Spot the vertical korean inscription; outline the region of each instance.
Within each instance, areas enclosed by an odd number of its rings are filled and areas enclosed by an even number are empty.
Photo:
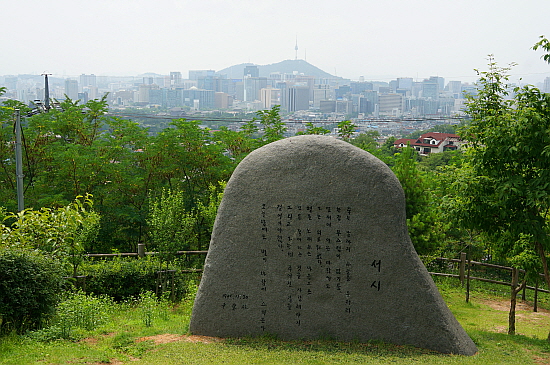
[[[258,281],[260,286],[261,300],[259,323],[261,331],[265,331],[268,311],[273,303],[268,301],[270,286],[273,292],[283,293],[286,312],[293,323],[297,326],[303,325],[303,310],[314,305],[307,298],[329,294],[339,302],[338,307],[346,314],[352,313],[352,295],[349,285],[352,280],[352,266],[350,258],[353,253],[353,234],[351,230],[352,208],[348,206],[337,206],[298,204],[281,204],[271,205],[261,204],[260,214],[261,242],[258,249],[261,259]],[[283,275],[270,275],[270,270],[281,270],[281,266],[285,268]],[[278,263],[277,267],[268,265],[271,263]]]
[[[268,236],[271,232],[267,222],[267,205],[262,203],[260,216],[261,230],[260,256],[262,261],[259,269],[259,273],[260,301],[261,299],[259,318],[259,326],[261,331],[266,331],[266,318],[268,309],[266,296],[267,292],[267,285],[268,261],[268,250],[269,240]]]

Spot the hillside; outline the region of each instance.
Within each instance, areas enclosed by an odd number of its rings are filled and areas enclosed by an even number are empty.
[[[260,77],[267,77],[272,73],[276,72],[285,73],[292,73],[296,71],[301,74],[312,76],[319,78],[328,78],[332,79],[339,78],[334,76],[303,60],[285,60],[277,63],[266,65],[258,65]],[[244,67],[255,64],[249,63],[242,63],[244,64],[234,65],[216,72],[219,74],[226,74],[229,79],[241,79],[243,76]]]

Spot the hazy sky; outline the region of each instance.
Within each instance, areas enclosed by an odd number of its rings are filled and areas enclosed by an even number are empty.
[[[528,82],[540,82],[550,75],[550,67],[539,58],[543,54],[530,49],[540,35],[550,36],[550,0],[544,0],[223,0],[0,0],[0,75],[47,72],[59,76],[77,76],[83,73],[101,75],[135,75],[147,72],[167,74],[171,71],[180,71],[186,79],[189,70],[202,69],[220,70],[231,65],[248,62],[263,65],[295,58],[295,44],[298,39],[298,57],[332,74],[356,80],[362,75],[368,80],[388,80],[398,77],[426,78],[430,76],[443,76],[447,80],[475,81],[475,69],[486,69],[487,54],[494,54],[498,63],[503,66],[511,62],[519,63],[511,72],[515,81],[521,77]]]

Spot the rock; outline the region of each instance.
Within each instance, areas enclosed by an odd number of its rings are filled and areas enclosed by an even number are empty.
[[[360,341],[379,340],[401,345],[410,345],[446,353],[472,355],[477,352],[476,347],[449,310],[413,247],[406,226],[404,193],[397,178],[385,164],[370,154],[348,143],[327,136],[297,136],[272,143],[252,152],[238,166],[227,185],[216,219],[202,279],[193,308],[190,329],[193,334],[220,337],[232,337],[272,335],[285,340],[329,338],[344,341]]]

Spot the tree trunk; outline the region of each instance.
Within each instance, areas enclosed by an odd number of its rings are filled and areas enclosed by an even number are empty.
[[[546,257],[546,254],[542,245],[539,241],[536,241],[535,244],[542,263],[545,281],[547,285],[548,289],[550,289],[550,274]],[[550,332],[547,339],[550,343]]]
[[[546,254],[542,245],[538,240],[535,244],[542,263],[545,280],[548,287],[549,290],[550,288],[550,274],[546,257]]]
[[[519,277],[519,269],[514,268],[512,272],[511,294],[510,303],[509,320],[508,335],[515,335],[515,316],[517,299],[517,295],[523,288],[526,284],[526,280],[522,281],[521,285],[518,285]]]

